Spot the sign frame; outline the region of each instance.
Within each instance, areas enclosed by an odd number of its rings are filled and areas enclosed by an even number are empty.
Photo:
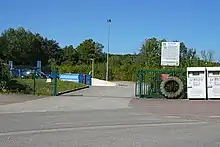
[[[162,42],[161,51],[161,66],[179,66],[180,54],[180,42]]]

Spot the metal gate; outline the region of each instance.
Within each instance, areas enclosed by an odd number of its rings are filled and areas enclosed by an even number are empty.
[[[170,98],[165,94],[163,92],[163,85],[166,89],[166,87],[169,87],[169,93],[173,93],[174,95],[176,91],[178,91],[179,86],[177,89],[178,84],[176,87],[175,83],[178,81],[182,83],[182,90],[177,96],[171,97],[173,98],[186,98],[186,90],[187,92],[186,83],[187,85],[186,69],[183,69],[177,68],[175,69],[149,69],[137,70],[136,73],[136,79],[135,92],[135,96],[138,98]],[[166,86],[168,79],[172,79],[170,78],[175,79],[171,81],[175,81],[173,83],[169,83],[169,86]]]

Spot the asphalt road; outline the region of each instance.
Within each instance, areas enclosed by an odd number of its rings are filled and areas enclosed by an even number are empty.
[[[41,107],[41,102],[45,111],[41,112],[35,107],[32,109],[26,107],[20,111],[19,106],[26,106],[23,104],[13,104],[2,106],[0,106],[0,147],[147,147],[203,147],[220,147],[220,123],[216,120],[220,120],[220,116],[210,117],[197,119],[196,117],[180,117],[183,115],[188,115],[179,110],[172,116],[168,110],[173,105],[168,101],[144,101],[132,102],[132,92],[124,93],[129,90],[129,87],[116,87],[119,89],[107,88],[96,88],[93,90],[89,89],[84,91],[70,94],[56,98],[49,98],[49,100],[35,100],[24,104],[31,106],[37,105]],[[59,102],[68,106],[65,110],[61,109],[53,109],[44,107],[45,106],[53,106],[48,104],[46,105],[44,103],[58,104]],[[190,110],[194,112],[193,108],[193,104],[181,103],[171,103],[177,105],[174,109],[183,108],[178,106],[184,105],[192,107]],[[88,106],[86,100],[91,100],[90,104],[94,106],[87,109],[84,108]],[[79,105],[76,109],[71,109],[69,104],[74,104]],[[202,105],[195,107],[197,109],[204,106]],[[12,110],[12,105],[17,108]],[[95,106],[96,106],[101,108],[96,110]],[[103,107],[100,106],[104,104],[107,108]],[[120,104],[116,107],[114,105],[118,103]],[[107,102],[111,106],[107,107]],[[80,102],[80,98],[84,100]],[[28,108],[28,112],[24,110]],[[58,99],[63,99],[63,102]],[[82,109],[79,107],[85,107]],[[206,115],[212,115],[207,113]],[[93,100],[95,98],[98,100]]]
[[[177,147],[175,146],[182,147],[218,147],[220,142],[220,124],[210,121],[211,122],[204,121],[180,119],[180,118],[165,117],[152,114],[133,109],[123,109],[121,110],[94,110],[90,111],[56,112],[45,112],[41,113],[37,112],[13,114],[0,114],[0,126],[1,130],[0,137],[0,146],[3,147],[76,147],[130,147],[139,147],[143,146],[154,147]]]
[[[0,94],[0,105],[3,105],[15,103],[19,103],[27,101],[39,99],[44,98],[41,96],[28,95],[18,94]]]

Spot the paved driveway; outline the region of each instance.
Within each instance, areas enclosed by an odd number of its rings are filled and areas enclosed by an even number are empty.
[[[65,94],[65,96],[78,96],[91,97],[95,97],[112,98],[134,98],[134,88],[135,88],[133,83],[125,82],[117,82],[118,84],[118,86],[95,86],[88,89],[86,89],[78,91],[71,93]]]
[[[116,109],[129,108],[129,104],[132,99],[134,93],[134,89],[133,85],[127,85],[127,86],[105,87],[93,87],[78,91],[70,93],[60,96],[43,98],[41,99],[31,101],[27,101],[22,103],[11,104],[2,106],[0,106],[0,113],[4,113],[9,112],[7,113],[32,112],[37,112],[58,111],[64,111],[83,110],[104,109]]]

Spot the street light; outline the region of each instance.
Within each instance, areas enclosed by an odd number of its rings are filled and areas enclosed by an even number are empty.
[[[94,78],[94,59],[90,59],[92,62],[92,78]]]
[[[109,19],[107,20],[108,26],[108,44],[107,57],[106,70],[106,81],[108,81],[109,75],[109,53],[110,39],[110,33],[111,23],[111,19]]]

